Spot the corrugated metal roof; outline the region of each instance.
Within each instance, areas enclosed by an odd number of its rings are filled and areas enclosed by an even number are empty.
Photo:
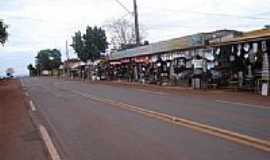
[[[124,58],[127,58],[137,56],[147,55],[152,54],[165,52],[174,50],[183,49],[200,46],[204,44],[204,42],[202,34],[196,34],[194,35],[177,38],[172,39],[155,43],[150,44],[145,46],[141,46],[136,48],[126,50],[113,53],[110,59],[113,60]]]
[[[222,45],[238,43],[250,41],[257,40],[265,39],[266,38],[270,38],[270,29],[268,29],[264,28],[266,29],[261,29],[248,32],[243,33],[242,35],[238,37],[232,38],[219,44],[215,44],[218,45]]]

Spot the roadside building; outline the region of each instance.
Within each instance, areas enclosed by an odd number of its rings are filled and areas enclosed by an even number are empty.
[[[117,80],[135,81],[143,83],[151,83],[163,85],[172,85],[187,86],[195,88],[214,88],[218,87],[239,90],[255,91],[264,95],[268,95],[270,74],[269,66],[270,36],[270,28],[263,29],[247,32],[241,32],[233,30],[222,30],[206,33],[201,33],[163,41],[131,49],[123,50],[112,54],[109,58],[109,64],[105,72],[109,80]]]
[[[268,94],[269,84],[269,62],[270,40],[270,29],[263,29],[252,31],[244,33],[240,36],[221,42],[217,43],[212,43],[211,45],[214,49],[215,55],[219,64],[216,69],[223,75],[223,80],[227,86],[234,86],[239,89],[249,90],[253,91],[254,90],[262,94],[262,88],[264,88],[264,94]]]
[[[214,65],[213,58],[213,48],[208,46],[211,40],[219,41],[225,39],[224,37],[234,37],[242,33],[241,32],[230,30],[222,30],[218,31],[206,33],[201,33],[163,41],[147,45],[114,53],[110,58],[110,63],[114,69],[114,74],[117,78],[132,81],[140,81],[143,83],[147,82],[148,83],[164,84],[177,85],[192,86],[195,88],[201,88],[203,83],[201,83],[207,73],[207,67],[208,68]],[[197,85],[194,84],[196,81]]]
[[[75,58],[71,59],[69,59],[63,62],[65,63],[63,65],[64,71],[65,78],[66,77],[74,78],[79,76],[79,73],[80,69],[78,67],[80,63],[80,60]]]

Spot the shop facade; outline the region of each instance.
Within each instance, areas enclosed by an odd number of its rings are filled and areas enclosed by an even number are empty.
[[[184,86],[192,87],[196,89],[209,88],[225,88],[238,89],[263,93],[262,88],[268,94],[269,84],[269,61],[270,39],[270,29],[263,29],[263,31],[257,31],[240,34],[240,32],[232,31],[225,31],[202,34],[193,35],[167,41],[160,42],[136,48],[118,52],[109,58],[110,70],[110,79],[116,79],[163,85]],[[215,36],[220,34],[220,37]]]

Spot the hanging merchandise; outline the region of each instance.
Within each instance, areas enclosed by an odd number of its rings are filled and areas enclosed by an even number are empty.
[[[205,56],[204,55],[204,50],[202,49],[198,49],[197,51],[197,55],[199,55],[201,57]]]
[[[167,67],[170,67],[171,63],[170,65],[170,62],[168,62],[166,63]]]
[[[230,62],[234,62],[235,60],[235,56],[234,55],[230,55]]]
[[[247,43],[245,43],[243,47],[244,51],[247,52],[249,51],[250,47],[251,46]]]
[[[234,51],[234,46],[232,44],[231,53],[234,53],[235,49]]]
[[[178,64],[179,67],[185,66],[185,59],[179,59]]]
[[[249,56],[249,54],[247,52],[245,55],[244,53],[244,57],[246,60]]]
[[[252,46],[252,50],[255,55],[258,51],[258,43],[253,43]]]
[[[215,59],[215,58],[213,54],[213,52],[205,52],[205,58],[210,61],[214,61]]]
[[[256,55],[254,59],[255,59],[255,63],[258,59],[258,58]]]
[[[266,41],[262,41],[261,44],[262,51],[265,52],[267,51],[267,45]]]
[[[217,48],[215,52],[216,55],[220,55],[220,50],[221,52],[220,48]]]
[[[254,49],[250,50],[248,54],[249,54],[249,59],[250,63],[255,63],[256,60],[255,59],[256,53],[252,50]]]
[[[192,68],[192,60],[190,60],[186,62],[186,68]]]
[[[202,59],[198,60],[194,59],[192,62],[192,64],[193,64],[195,69],[202,68],[203,68],[203,60]]]
[[[210,70],[214,68],[215,68],[215,62],[208,62],[207,65],[207,69]]]
[[[158,57],[156,56],[152,56],[151,59],[152,64],[153,63],[157,61],[158,59]]]
[[[254,54],[250,52],[252,54],[249,54],[249,59],[250,63],[254,63],[253,64],[257,61],[256,60],[255,56],[256,58],[255,54]]]
[[[242,46],[240,43],[237,47],[238,51],[237,52],[237,56],[240,57],[241,56],[241,52]]]
[[[248,65],[248,73],[247,77],[250,78],[254,77],[253,76],[252,71],[252,66],[250,65]]]
[[[267,52],[263,53],[263,57],[262,70],[262,79],[268,81],[269,81],[270,76],[269,67],[270,67],[269,62],[269,57],[267,53],[265,53]]]

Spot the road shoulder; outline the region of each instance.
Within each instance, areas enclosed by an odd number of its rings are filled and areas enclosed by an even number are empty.
[[[2,160],[15,160],[19,159],[36,160],[36,159],[41,160],[47,160],[48,158],[46,151],[38,130],[33,123],[29,115],[28,110],[28,105],[25,99],[23,91],[19,83],[19,81],[15,80],[8,80],[10,81],[1,82],[0,89],[0,105],[1,103],[0,109],[1,119],[0,123],[1,129],[0,141],[2,145],[1,146],[1,154]]]

